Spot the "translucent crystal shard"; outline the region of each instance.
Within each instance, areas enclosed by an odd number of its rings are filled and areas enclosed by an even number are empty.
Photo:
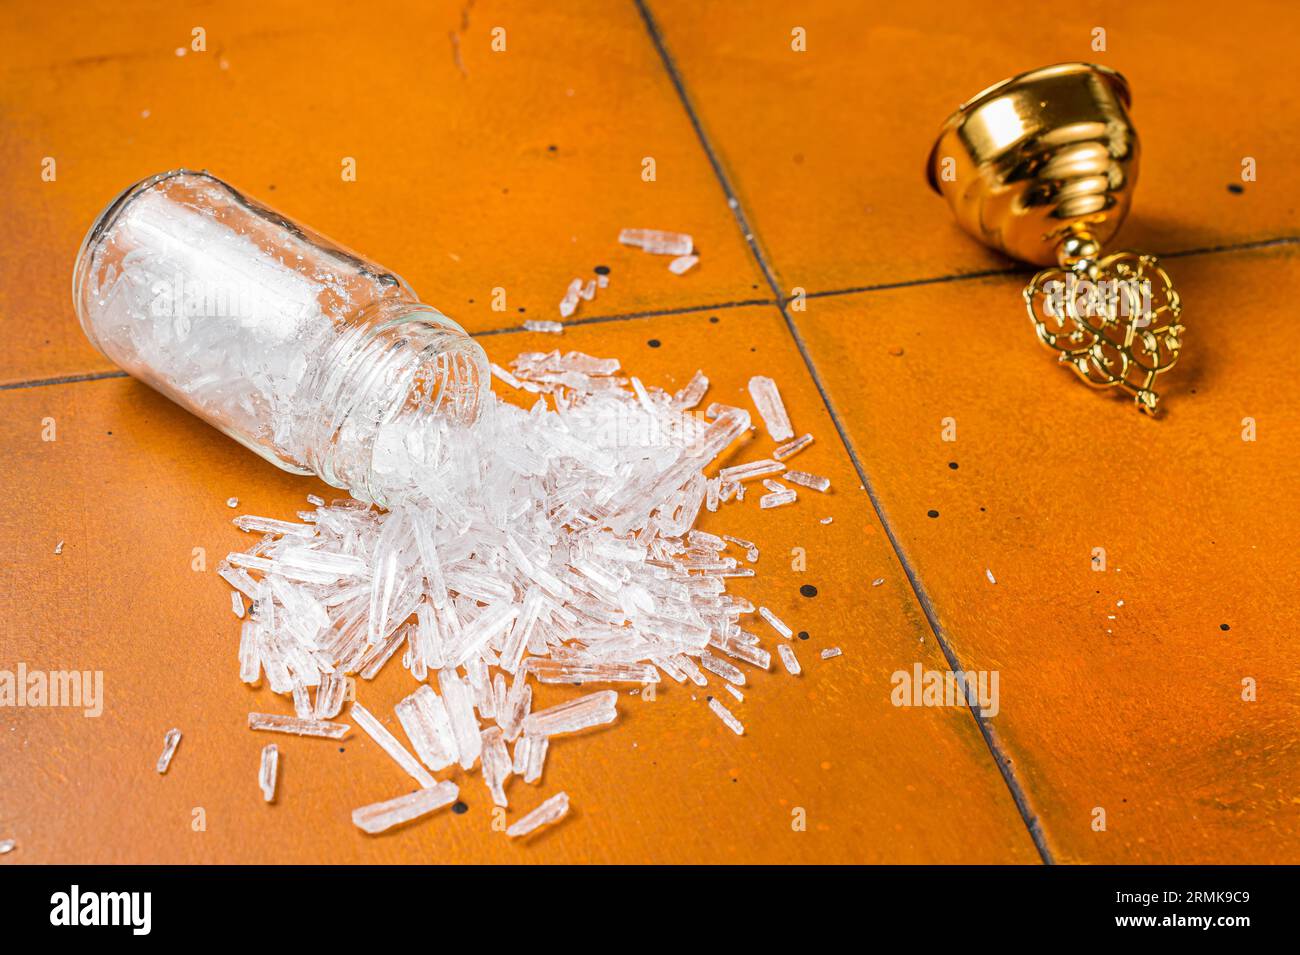
[[[559,322],[547,320],[526,320],[523,324],[523,328],[528,331],[555,334],[562,334],[564,330],[563,324]]]
[[[788,471],[783,475],[783,479],[797,485],[804,486],[823,493],[830,489],[831,483],[829,479],[823,476],[800,471]]]
[[[513,769],[515,774],[520,776],[525,783],[535,783],[540,780],[550,740],[545,736],[523,736],[516,743],[513,758]]]
[[[693,408],[700,402],[707,391],[709,386],[709,380],[701,370],[697,370],[688,383],[679,391],[674,394],[671,404],[675,410],[685,410]]]
[[[744,725],[720,702],[716,698],[710,697],[708,701],[708,706],[723,723],[737,735],[744,735]]]
[[[276,744],[269,744],[262,749],[259,776],[259,785],[264,799],[267,803],[274,801],[278,774],[278,748]]]
[[[528,663],[528,672],[534,675],[542,683],[568,684],[595,682],[632,682],[645,684],[659,682],[658,670],[650,664],[605,663],[574,662],[563,660],[533,658]]]
[[[232,523],[241,530],[252,533],[309,538],[315,537],[316,531],[311,525],[290,522],[272,518],[249,515],[243,515],[234,519]]]
[[[166,773],[181,739],[182,735],[178,729],[172,728],[165,733],[163,750],[157,761],[156,769],[159,774]]]
[[[727,541],[735,544],[746,551],[746,559],[751,563],[757,562],[759,555],[759,550],[756,544],[742,538],[723,534],[722,538]]]
[[[9,838],[11,839],[6,839],[0,840],[0,855],[8,854],[16,848],[17,844],[16,840]]]
[[[458,755],[455,738],[443,700],[427,685],[422,685],[413,693],[398,703],[395,708],[396,715],[420,760],[431,770],[438,771],[456,762]]]
[[[783,461],[793,456],[805,448],[813,442],[813,437],[809,432],[803,435],[777,447],[773,453],[773,458],[779,461]]]
[[[575,732],[594,726],[613,722],[617,715],[616,705],[618,693],[612,689],[592,693],[553,707],[531,713],[523,722],[524,735],[551,736]]]
[[[759,615],[767,622],[783,637],[787,639],[791,638],[793,633],[792,629],[787,625],[769,609],[763,605],[758,608]]]
[[[725,482],[741,482],[784,471],[786,466],[769,458],[758,461],[722,468],[717,475]]]
[[[796,656],[791,646],[785,643],[780,643],[777,648],[783,664],[788,672],[792,675],[799,675],[801,672],[801,668]]]
[[[512,772],[512,761],[499,727],[489,727],[481,733],[481,757],[484,782],[491,794],[494,805],[506,807],[508,802],[504,789],[504,784]]]
[[[365,679],[373,679],[400,647],[409,634],[409,627],[402,627],[390,634],[381,643],[374,645],[358,664],[359,673]]]
[[[507,835],[511,838],[519,838],[529,834],[543,826],[555,823],[564,817],[569,809],[569,799],[566,792],[560,792],[546,801],[511,825],[507,830]]]
[[[320,684],[317,689],[313,715],[316,720],[328,720],[337,716],[341,710],[346,694],[348,683],[347,678],[339,672],[322,675]]]
[[[739,685],[745,685],[746,681],[745,674],[732,664],[707,652],[701,653],[700,662],[702,667],[722,677],[729,682]]]
[[[478,758],[481,751],[480,727],[474,713],[473,691],[452,669],[448,668],[439,671],[439,684],[457,750],[460,767],[469,770]]]
[[[433,786],[436,780],[424,769],[410,752],[366,709],[359,703],[353,701],[350,712],[354,720],[390,757],[420,785],[425,788]]]
[[[251,621],[245,621],[241,627],[241,636],[239,650],[240,674],[242,681],[249,684],[255,684],[259,681],[261,673],[260,659],[258,653],[258,644],[257,625]]]
[[[793,430],[776,383],[772,378],[761,376],[755,376],[750,379],[748,386],[749,393],[754,404],[764,422],[770,437],[776,442],[784,442],[793,437]]]
[[[278,732],[294,735],[320,737],[334,739],[342,739],[351,729],[350,725],[281,715],[254,712],[249,714],[248,725],[251,730]]]
[[[771,493],[764,495],[760,499],[760,507],[763,509],[769,509],[786,505],[793,503],[797,498],[796,492],[792,490],[786,490]]]
[[[840,656],[842,654],[842,650],[838,647],[830,647],[822,650],[820,654],[821,659],[826,660]]]
[[[699,261],[698,255],[683,255],[675,258],[670,262],[668,267],[669,271],[676,275],[682,275],[694,267]]]
[[[581,279],[573,279],[567,288],[566,292],[559,304],[559,312],[562,318],[568,318],[573,315],[577,308],[583,284]]]
[[[498,721],[508,742],[514,741],[522,730],[523,722],[531,709],[532,687],[527,682],[524,674],[521,670],[516,676],[506,696],[504,707]]]
[[[663,255],[684,256],[690,254],[695,246],[691,235],[650,229],[625,228],[620,232],[619,243],[640,248],[647,253]]]
[[[458,786],[450,781],[442,781],[433,786],[386,801],[359,808],[353,811],[352,820],[357,827],[370,834],[376,834],[426,815],[455,802],[459,794]]]

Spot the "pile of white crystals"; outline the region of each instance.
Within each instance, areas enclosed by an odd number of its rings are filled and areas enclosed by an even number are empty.
[[[351,727],[335,720],[343,709],[347,675],[358,675],[357,697],[385,665],[409,670],[413,691],[394,708],[405,743],[384,727],[383,717],[354,702],[349,715],[421,788],[354,812],[354,822],[366,832],[379,832],[455,802],[457,785],[432,776],[455,765],[469,772],[477,765],[494,804],[507,807],[509,777],[539,783],[551,738],[616,721],[618,692],[589,685],[647,685],[667,678],[706,687],[712,674],[733,689],[747,681],[738,663],[770,670],[771,655],[751,628],[776,636],[787,670],[796,674],[789,627],[769,610],[726,592],[728,578],[753,576],[759,548],[749,541],[694,529],[700,513],[743,498],[744,479],[705,475],[714,460],[752,427],[749,410],[716,403],[698,412],[709,383],[701,372],[674,394],[619,375],[619,361],[556,351],[525,354],[492,374],[511,388],[540,395],[528,411],[490,395],[473,427],[441,422],[420,431],[383,433],[375,469],[386,476],[386,511],[355,500],[324,501],[314,497],[296,522],[242,515],[234,523],[261,539],[245,553],[231,553],[220,569],[241,617],[250,599],[239,650],[242,679],[292,699],[295,715],[250,713],[250,728],[338,739]],[[512,837],[564,816],[569,798],[559,793],[510,827]],[[582,684],[585,691],[554,707],[533,709],[533,684]],[[774,382],[758,381],[765,419],[789,428]],[[715,697],[710,708],[739,735],[742,724]],[[785,465],[768,459],[753,474],[779,474]],[[263,788],[273,792],[274,768],[263,767]]]

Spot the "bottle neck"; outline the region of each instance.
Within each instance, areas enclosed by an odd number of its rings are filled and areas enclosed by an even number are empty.
[[[308,392],[305,411],[304,461],[326,483],[348,489],[356,498],[384,505],[406,475],[387,456],[381,462],[375,454],[381,442],[387,448],[410,432],[417,432],[438,418],[466,424],[472,423],[486,400],[490,382],[487,359],[481,347],[458,325],[427,304],[398,300],[377,303],[334,342]]]

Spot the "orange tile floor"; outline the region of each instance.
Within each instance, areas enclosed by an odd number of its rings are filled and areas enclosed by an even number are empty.
[[[1,862],[1300,862],[1300,676],[1295,668],[1300,410],[1294,296],[1300,289],[1300,133],[1289,49],[1297,12],[1266,1],[1092,5],[851,3],[615,2],[312,5],[267,0],[214,6],[132,2],[0,7],[0,165],[5,228],[0,238],[0,432],[7,478],[0,513],[0,668],[102,670],[104,713],[0,707],[0,836],[19,843]],[[806,632],[803,677],[752,672],[737,739],[683,686],[667,684],[654,701],[623,695],[618,727],[554,745],[542,788],[512,785],[512,817],[562,787],[574,800],[572,819],[522,845],[492,829],[490,801],[477,778],[463,786],[468,807],[374,839],[350,825],[351,808],[405,791],[405,778],[368,739],[282,741],[281,794],[268,808],[255,786],[261,739],[245,729],[246,713],[278,702],[237,680],[237,627],[214,565],[243,541],[229,510],[287,517],[323,484],[282,473],[117,370],[86,343],[68,290],[77,244],[99,209],[128,182],[174,166],[203,167],[384,264],[477,335],[495,361],[554,345],[617,358],[646,381],[677,388],[703,367],[716,400],[740,399],[751,374],[777,378],[796,428],[818,437],[799,465],[831,477],[834,492],[769,513],[750,502],[705,516],[704,526],[760,541],[759,577],[741,587]],[[1161,380],[1167,414],[1155,421],[1079,385],[1034,342],[1018,297],[1027,271],[967,238],[923,181],[923,161],[940,122],[956,103],[1006,74],[1064,59],[1097,60],[1128,75],[1144,149],[1142,179],[1123,243],[1165,255],[1182,292],[1188,329],[1182,363]],[[893,706],[891,674],[917,665],[999,672],[1000,710]],[[614,241],[624,225],[680,229],[694,234],[702,263],[683,278]],[[524,318],[550,318],[569,278],[605,263],[613,281],[559,339],[518,330]],[[390,665],[363,694],[383,714],[410,689],[407,673]],[[153,771],[165,729],[186,734],[167,776]],[[507,311],[492,310],[492,289],[506,289]],[[732,457],[770,448],[760,434]],[[1257,179],[1242,183],[1243,158],[1256,160]]]

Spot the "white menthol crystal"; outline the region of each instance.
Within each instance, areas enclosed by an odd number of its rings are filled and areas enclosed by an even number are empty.
[[[842,650],[837,647],[830,647],[822,650],[820,655],[823,660],[831,659],[839,656],[842,654]]]
[[[744,731],[743,724],[720,702],[715,698],[711,698],[707,701],[709,707],[721,721],[737,735],[743,735]]]
[[[428,685],[421,685],[416,691],[396,705],[395,712],[417,755],[428,768],[435,771],[441,770],[457,761],[458,751],[450,720],[442,700]]]
[[[570,283],[563,298],[559,304],[559,311],[562,318],[570,318],[577,309],[583,286],[582,279],[575,278]]]
[[[764,422],[770,437],[776,442],[784,442],[793,437],[793,430],[776,383],[772,378],[761,376],[753,376],[749,382],[748,389],[752,400]]]
[[[790,639],[793,633],[792,629],[771,611],[767,607],[759,606],[758,611],[759,615],[766,621],[784,638]]]
[[[259,785],[265,802],[273,802],[275,794],[278,774],[278,748],[276,744],[269,744],[262,749],[259,776]]]
[[[563,323],[546,320],[526,320],[523,324],[523,328],[528,331],[555,334],[562,334],[564,330]]]
[[[773,458],[779,461],[783,461],[793,456],[813,442],[813,436],[810,434],[805,434],[776,448],[773,452]]]
[[[455,802],[459,794],[458,786],[450,781],[443,781],[434,786],[386,801],[359,808],[352,812],[353,823],[367,833],[375,834],[425,815]]]
[[[794,502],[797,498],[797,493],[792,490],[777,491],[764,495],[760,499],[760,508],[764,509],[768,509],[786,505]]]
[[[783,664],[788,672],[792,675],[798,675],[802,672],[800,665],[791,646],[782,642],[777,648]]]
[[[0,841],[0,855],[7,854],[15,849],[17,845],[16,840],[12,839],[4,839]]]
[[[535,783],[540,780],[549,744],[549,738],[544,736],[521,736],[516,743],[513,758],[513,772],[518,775],[527,783]]]
[[[831,486],[830,480],[823,476],[800,471],[788,471],[783,475],[784,479],[794,484],[810,488],[819,492],[826,492]]]
[[[354,702],[349,712],[358,725],[404,770],[423,788],[429,788],[436,782],[407,749],[367,710],[359,703]]]
[[[269,731],[302,736],[311,736],[335,739],[342,739],[351,728],[349,724],[342,724],[317,720],[254,712],[249,714],[249,729]]]
[[[481,737],[481,761],[483,778],[495,805],[504,807],[508,805],[504,784],[513,771],[512,757],[507,750],[500,727],[493,726],[483,730]]]
[[[669,271],[676,275],[681,275],[693,268],[699,262],[699,257],[695,255],[683,255],[673,259],[668,266]]]
[[[535,809],[517,821],[507,829],[507,835],[512,838],[525,836],[543,826],[554,823],[564,817],[569,809],[569,801],[567,793],[561,792],[547,800]]]
[[[692,236],[687,234],[648,229],[625,228],[620,232],[619,243],[640,248],[647,253],[664,255],[685,256],[692,252],[694,245]]]
[[[157,761],[156,769],[159,774],[165,774],[167,771],[181,739],[182,735],[178,729],[172,728],[165,733],[163,750]]]
[[[523,732],[527,735],[549,736],[575,732],[594,726],[612,722],[616,717],[617,691],[605,689],[531,714],[523,721]]]
[[[781,472],[785,470],[785,466],[777,461],[768,459],[722,468],[717,475],[725,482],[740,482],[757,478],[770,474]]]

